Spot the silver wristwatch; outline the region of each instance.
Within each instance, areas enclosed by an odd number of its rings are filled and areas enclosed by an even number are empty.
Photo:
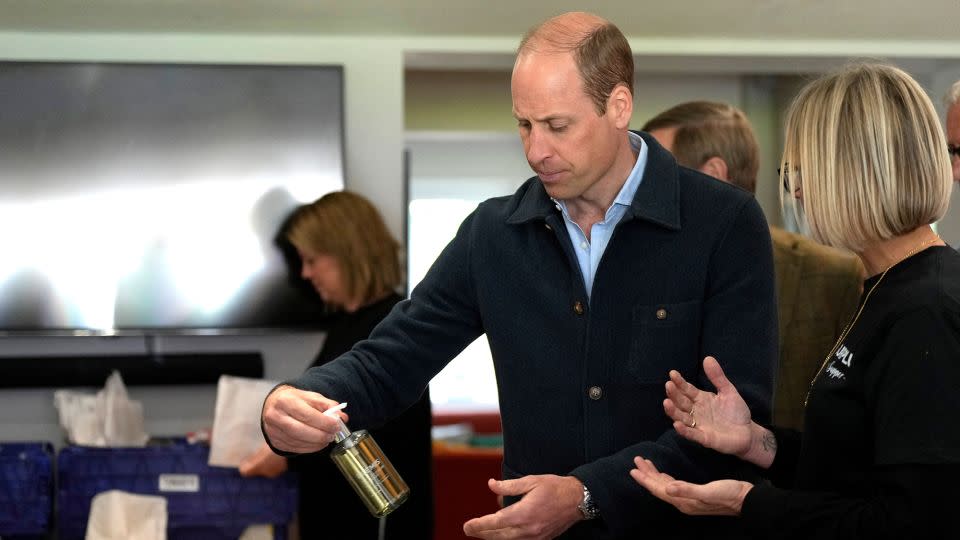
[[[583,500],[578,504],[577,508],[585,520],[589,520],[596,519],[599,515],[599,510],[586,485],[583,485]]]

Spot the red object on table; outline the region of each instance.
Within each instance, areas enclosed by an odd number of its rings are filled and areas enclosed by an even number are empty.
[[[497,497],[488,489],[487,480],[491,478],[500,479],[503,456],[502,448],[479,447],[435,442],[433,447],[435,516],[434,540],[457,540],[465,538],[462,528],[466,520],[496,512],[500,507]],[[433,413],[433,425],[444,425],[466,423],[471,425],[475,433],[484,435],[501,432],[499,411],[471,413]]]

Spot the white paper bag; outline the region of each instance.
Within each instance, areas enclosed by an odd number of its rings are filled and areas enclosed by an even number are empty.
[[[149,439],[144,428],[144,414],[142,404],[138,401],[130,400],[121,376],[118,371],[114,371],[108,378],[104,388],[98,395],[98,414],[104,419],[103,426],[103,433],[107,446],[129,446],[138,447],[145,446]]]
[[[208,462],[210,466],[238,467],[243,460],[255,452],[265,443],[260,426],[260,417],[263,401],[267,395],[278,383],[273,381],[222,375],[218,382],[214,422],[211,437],[211,449]]]
[[[164,497],[133,494],[117,490],[112,490],[99,493],[92,499],[85,540],[166,540],[167,516],[167,502]]]
[[[115,371],[107,379],[105,386],[94,396],[73,391],[59,390],[54,392],[54,404],[58,411],[60,423],[66,432],[69,442],[83,446],[144,447],[149,439],[144,427],[144,415],[142,403],[130,399],[119,372]]]

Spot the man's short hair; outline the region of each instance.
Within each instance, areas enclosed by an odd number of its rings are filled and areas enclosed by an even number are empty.
[[[743,112],[729,104],[709,101],[691,101],[674,106],[651,119],[642,127],[642,131],[675,128],[676,132],[671,150],[679,163],[690,168],[699,169],[709,158],[718,157],[724,160],[728,169],[728,181],[750,192],[755,192],[759,163],[759,146],[751,124]]]
[[[582,15],[594,24],[573,25],[567,14],[554,17],[529,30],[523,37],[518,48],[518,55],[528,51],[572,52],[585,92],[591,99],[598,114],[605,114],[607,101],[615,87],[622,84],[633,94],[634,64],[632,53],[629,43],[618,27],[612,23],[594,15],[583,13]]]

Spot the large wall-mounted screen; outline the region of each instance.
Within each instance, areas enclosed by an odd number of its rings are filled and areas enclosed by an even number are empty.
[[[309,66],[0,62],[0,333],[37,332],[110,332],[271,329],[310,326],[324,310],[310,288],[297,285],[295,264],[274,243],[282,220],[297,206],[344,187],[343,86],[341,66]]]

